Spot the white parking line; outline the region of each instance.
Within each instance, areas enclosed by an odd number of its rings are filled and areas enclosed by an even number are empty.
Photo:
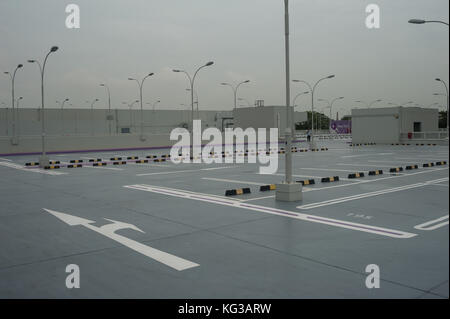
[[[235,168],[237,166],[225,166],[227,167],[208,168],[200,169],[184,170],[172,171],[160,172],[148,173],[136,174],[136,176],[144,176],[153,175],[172,174],[190,172],[207,171],[211,170],[215,170],[231,168]]]
[[[247,181],[233,180],[228,179],[212,178],[204,177],[201,179],[207,180],[223,182],[234,183],[241,184],[256,185],[258,186],[272,184],[270,183],[260,183]]]
[[[12,162],[12,160],[4,158],[0,158],[0,160],[4,160],[7,161]]]
[[[405,232],[397,230],[357,223],[306,214],[269,207],[251,204],[229,199],[218,199],[206,194],[196,194],[192,192],[187,192],[183,190],[144,184],[137,185],[124,185],[125,188],[133,189],[161,194],[171,196],[211,203],[261,212],[274,215],[281,216],[317,223],[325,224],[331,226],[343,228],[395,238],[410,238],[418,235],[417,234]]]
[[[25,168],[24,166],[16,164],[9,162],[0,162],[0,165],[11,168],[24,171],[38,173],[49,175],[64,175],[69,174],[64,172],[59,172],[41,169],[39,168]]]
[[[106,167],[99,167],[95,166],[83,165],[83,168],[89,168],[98,169],[111,170],[120,171],[124,170],[122,168]]]
[[[414,226],[415,229],[423,230],[427,230],[427,231],[436,229],[444,226],[449,224],[449,215],[446,215],[444,216],[434,220],[429,221],[419,225]],[[445,222],[439,223],[440,222],[444,220],[446,220]]]
[[[426,186],[426,185],[438,183],[449,180],[448,176],[447,178],[443,178],[429,181],[425,182],[418,183],[397,187],[376,191],[349,196],[313,203],[308,204],[299,206],[296,208],[303,209],[312,209],[336,204],[360,199],[365,198],[377,196],[390,193],[395,192],[406,190],[414,188]]]

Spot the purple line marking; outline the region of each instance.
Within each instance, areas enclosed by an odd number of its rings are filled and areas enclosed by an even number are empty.
[[[380,232],[388,233],[397,235],[401,235],[403,234],[399,233],[388,231],[378,229],[370,227],[364,226],[357,226],[350,224],[342,222],[332,221],[326,219],[318,218],[320,217],[305,216],[309,219],[317,220],[321,221],[325,221],[331,223],[339,224],[348,226],[360,228],[370,230],[374,230]]]

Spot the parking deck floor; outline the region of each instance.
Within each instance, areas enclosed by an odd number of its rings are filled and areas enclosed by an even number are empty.
[[[126,165],[112,165],[110,158],[167,154],[168,150],[155,152],[145,151],[66,154],[51,155],[51,159],[66,165],[72,160],[83,160],[83,167],[46,170],[24,166],[28,162],[37,161],[37,156],[0,157],[0,298],[449,298],[449,195],[448,146],[365,145],[352,147],[343,141],[318,143],[329,151],[293,153],[295,180],[315,179],[316,184],[303,187],[303,201],[295,203],[275,202],[275,191],[260,192],[259,186],[282,182],[284,173],[284,155],[279,154],[279,171],[274,175],[259,175],[259,164],[174,164],[169,162],[136,163],[128,159]],[[74,263],[80,268],[80,289],[66,288],[66,267]],[[366,266],[376,264],[380,271],[380,288],[368,289],[365,284],[367,276]],[[225,196],[225,190],[249,187],[251,194]],[[339,176],[339,182],[321,183],[321,177]],[[94,167],[88,160],[98,158],[109,165]],[[364,171],[365,177],[352,179],[347,175]],[[368,171],[383,170],[382,175],[368,176]],[[446,164],[423,167],[424,163],[442,162]],[[402,167],[403,171],[390,173],[390,168]],[[416,164],[419,168],[408,170],[404,168]]]

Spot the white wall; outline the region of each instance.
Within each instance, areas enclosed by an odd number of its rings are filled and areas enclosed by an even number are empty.
[[[422,122],[422,132],[430,132],[438,130],[438,109],[426,109],[414,107],[392,107],[390,108],[352,109],[352,139],[353,143],[366,143],[370,142],[381,143],[400,143],[400,133],[413,132],[413,128],[414,122]]]
[[[140,110],[111,110],[113,120],[107,121],[108,110],[104,109],[96,109],[92,111],[88,109],[47,109],[45,112],[45,124],[47,135],[93,135],[109,135],[109,125],[111,125],[111,130],[112,134],[120,133],[122,128],[126,128],[131,126],[131,133],[139,133],[140,129],[141,117],[143,121],[144,132],[159,133],[168,133],[172,129],[190,121],[191,112],[188,110],[144,110],[142,117]],[[22,136],[27,135],[41,135],[41,113],[40,109],[29,109],[22,108],[16,114],[16,135]],[[221,128],[221,117],[226,116],[231,116],[232,112],[224,111],[200,111],[199,116],[202,120],[204,126]],[[3,109],[0,109],[0,136],[12,136],[12,123],[13,115],[11,109]]]

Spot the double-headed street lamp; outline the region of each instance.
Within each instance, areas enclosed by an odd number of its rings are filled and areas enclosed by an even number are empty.
[[[320,79],[312,86],[307,82],[303,80],[293,80],[293,82],[302,83],[306,84],[309,88],[311,93],[311,121],[312,125],[311,132],[311,141],[310,148],[315,149],[316,147],[314,139],[314,93],[317,86],[320,82],[327,79],[331,79],[335,77],[335,75],[330,75]]]
[[[97,98],[92,101],[90,109],[91,109],[91,135],[94,135],[94,118],[93,114],[94,104],[100,100]]]
[[[122,102],[122,104],[127,105],[129,107],[130,121],[130,134],[132,129],[133,124],[132,117],[132,108],[134,104],[139,103],[139,100],[135,100],[129,103],[125,102]]]
[[[178,73],[184,73],[187,77],[190,83],[191,101],[191,130],[192,128],[194,117],[194,84],[197,73],[203,68],[209,66],[213,65],[214,63],[215,62],[211,61],[209,62],[208,62],[204,65],[198,68],[195,72],[193,77],[190,76],[189,73],[183,70],[177,69],[173,69],[173,72]]]
[[[331,125],[332,115],[332,109],[333,105],[336,101],[344,99],[344,97],[342,96],[340,97],[338,97],[332,100],[331,103],[327,100],[325,99],[318,99],[318,101],[324,101],[328,103],[328,108],[330,109],[330,113],[329,120]],[[330,133],[331,131],[331,127],[329,127]]]
[[[63,135],[64,131],[64,122],[63,113],[63,109],[65,102],[69,101],[69,98],[64,99],[62,102],[60,102],[56,101],[56,103],[60,104],[61,120],[61,132]]]
[[[214,61],[210,61],[198,68],[195,72],[193,77],[190,76],[189,73],[183,70],[177,69],[173,69],[173,72],[178,73],[184,73],[187,77],[190,83],[191,103],[191,118],[190,125],[188,125],[190,128],[191,137],[189,138],[191,139],[190,144],[190,157],[193,158],[193,132],[194,110],[194,85],[197,74],[202,68],[210,66],[214,64]],[[198,112],[197,111],[197,116],[199,116]]]
[[[444,86],[446,91],[447,101],[447,134],[448,136],[449,120],[448,116],[449,110],[449,96],[448,87],[446,83],[446,82],[439,78],[436,78],[435,80],[442,83]]]
[[[110,90],[108,86],[105,84],[104,83],[100,84],[101,87],[105,87],[107,91],[108,97],[108,117],[107,115],[108,125],[109,135],[111,135],[111,119],[112,121],[111,112],[111,99]]]
[[[53,46],[50,50],[45,57],[44,62],[42,66],[41,65],[37,60],[28,60],[29,63],[36,63],[38,64],[41,76],[41,103],[42,101],[41,108],[41,124],[42,146],[42,154],[39,160],[39,165],[42,169],[49,165],[49,160],[47,156],[46,157],[45,144],[45,125],[44,102],[44,75],[46,63],[48,58],[50,54],[57,51],[58,47],[57,46]]]
[[[15,144],[17,143],[16,138],[16,130],[15,128],[16,124],[15,105],[14,107],[15,101],[15,78],[17,70],[23,67],[23,64],[18,64],[13,73],[12,75],[10,72],[4,72],[4,74],[9,75],[11,79],[12,85],[12,143]]]
[[[140,94],[140,115],[141,119],[140,124],[140,139],[141,141],[145,141],[145,138],[143,132],[143,117],[144,119],[143,112],[143,92],[142,94],[143,89],[143,85],[145,80],[149,77],[153,75],[154,75],[154,73],[150,73],[147,75],[140,81],[134,78],[128,78],[128,80],[132,81],[136,81],[138,85]]]
[[[225,82],[219,83],[222,85],[231,87],[232,91],[233,89],[234,97],[234,109],[238,108],[237,107],[237,91],[239,87],[243,84],[251,82],[249,81],[251,80],[246,80],[239,83],[235,86],[232,85],[232,84]]]

